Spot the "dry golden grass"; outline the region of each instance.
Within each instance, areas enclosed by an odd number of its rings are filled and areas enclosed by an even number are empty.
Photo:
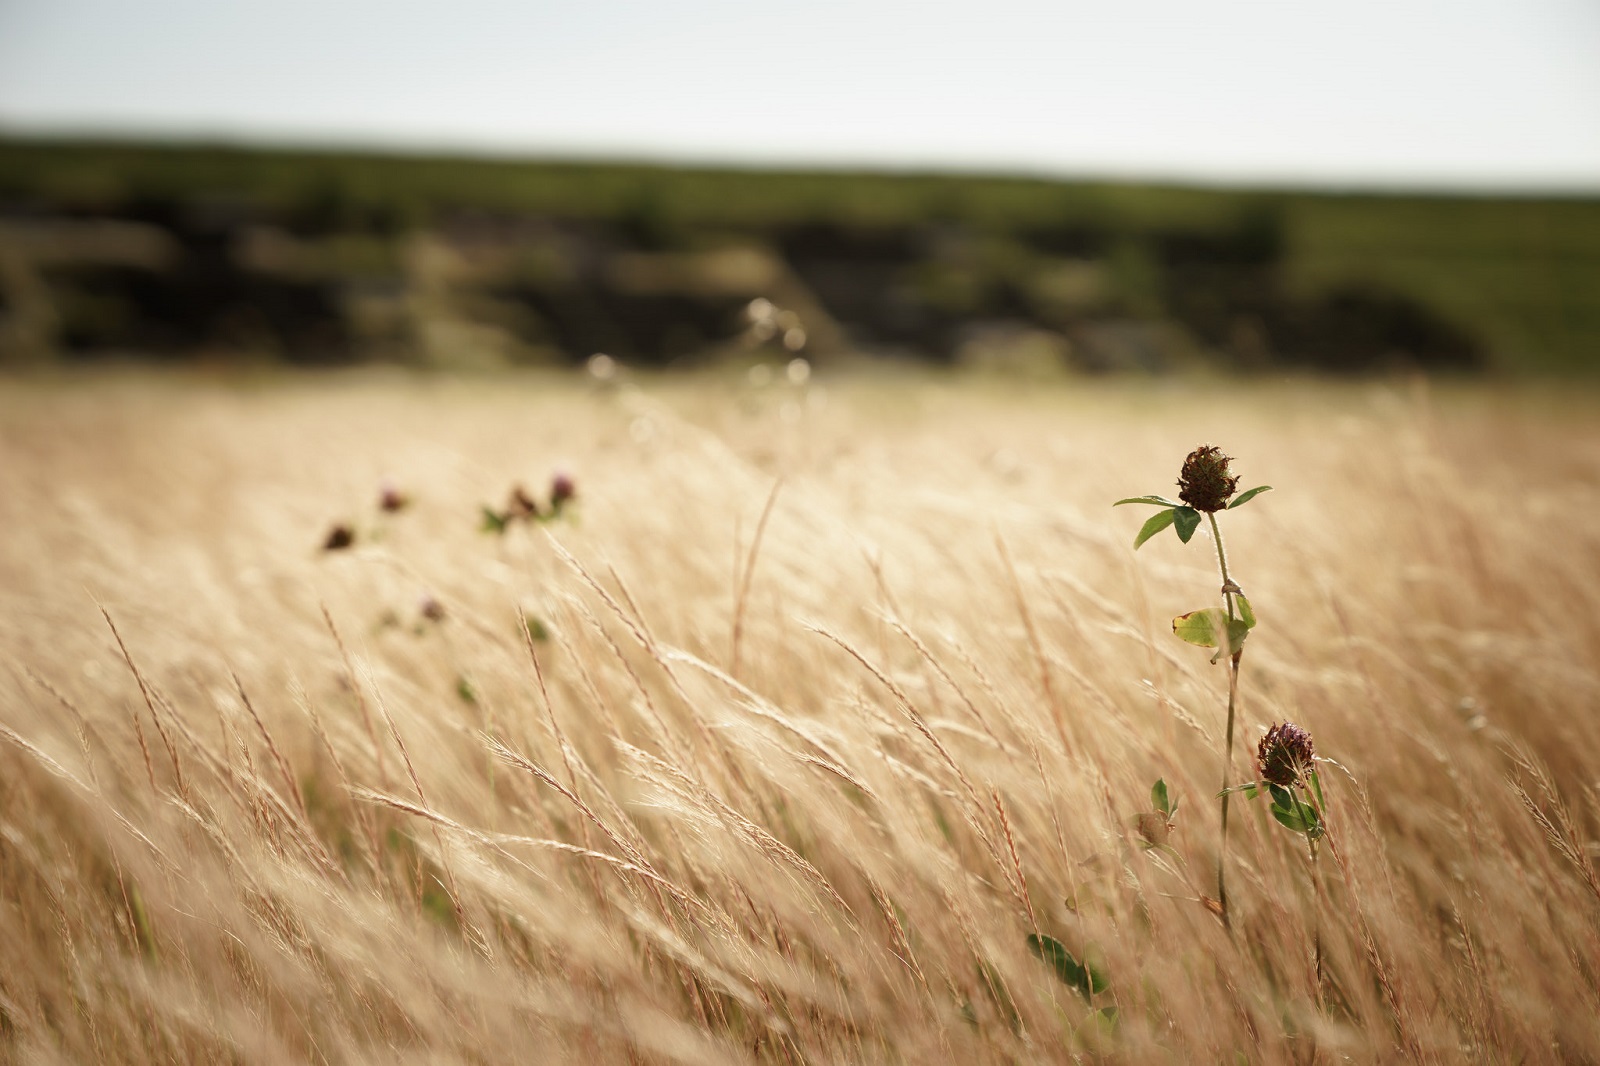
[[[496,385],[357,378],[240,388],[179,381],[7,382],[0,403],[0,1058],[24,1062],[1031,1062],[1594,1061],[1600,1058],[1600,785],[1600,427],[1592,398],[1385,385],[1260,387],[1058,386],[1023,394],[920,380],[839,382],[804,393],[671,381],[609,392],[544,378]],[[1277,489],[1225,519],[1233,565],[1263,621],[1245,654],[1237,779],[1251,776],[1246,750],[1269,722],[1290,718],[1315,733],[1333,815],[1318,923],[1302,841],[1242,802],[1231,835],[1232,936],[1199,899],[1213,893],[1225,673],[1167,632],[1170,616],[1217,599],[1210,547],[1165,535],[1133,555],[1139,515],[1111,500],[1170,487],[1184,453],[1206,439],[1226,446],[1246,480]],[[557,461],[578,474],[579,521],[480,534],[477,511],[520,480],[539,490]],[[1035,931],[1097,959],[1111,983],[1090,1006],[1026,948]],[[1144,849],[1133,826],[1157,777],[1181,800],[1171,854]],[[385,473],[415,495],[410,510],[382,516],[374,498]],[[317,551],[329,524],[356,526],[353,550]],[[1310,944],[1319,923],[1327,973],[1317,987]],[[424,594],[445,607],[442,623],[418,617]],[[519,610],[546,636],[523,639]]]

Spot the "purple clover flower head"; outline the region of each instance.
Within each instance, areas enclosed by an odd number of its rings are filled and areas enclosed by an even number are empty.
[[[1257,768],[1259,779],[1280,787],[1289,788],[1304,784],[1306,775],[1313,771],[1315,755],[1313,739],[1307,731],[1292,722],[1285,722],[1271,727],[1258,743]]]
[[[403,510],[410,502],[407,495],[393,479],[385,478],[379,485],[379,505],[381,510],[391,513]]]
[[[571,475],[564,471],[557,471],[552,478],[550,493],[552,509],[559,510],[568,502],[576,497],[576,490],[575,483]]]
[[[436,622],[442,621],[447,615],[441,602],[430,593],[424,593],[418,600],[418,612],[421,617],[429,621]]]

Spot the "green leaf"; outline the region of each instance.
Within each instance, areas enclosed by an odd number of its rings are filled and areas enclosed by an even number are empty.
[[[480,530],[487,533],[503,534],[508,525],[508,518],[496,512],[485,504],[481,507],[482,519]]]
[[[1234,619],[1227,622],[1228,640],[1228,653],[1231,654],[1239,651],[1249,633],[1251,625],[1242,619]]]
[[[1271,490],[1271,486],[1264,485],[1246,491],[1240,494],[1228,505],[1228,509],[1236,508],[1246,503],[1261,493]]]
[[[1313,806],[1298,799],[1287,790],[1275,785],[1271,786],[1274,800],[1271,812],[1278,822],[1293,831],[1305,834],[1316,840],[1323,832],[1319,815]]]
[[[1191,507],[1183,506],[1175,507],[1173,513],[1177,532],[1181,542],[1188,543],[1201,522],[1200,513]]]
[[[1296,809],[1273,806],[1271,812],[1277,821],[1293,831],[1300,832],[1305,832],[1307,827],[1303,818]]]
[[[1163,778],[1158,780],[1151,789],[1151,800],[1154,810],[1170,815],[1173,809],[1169,802],[1169,795],[1167,786]]]
[[[1075,990],[1087,1000],[1108,986],[1108,982],[1101,970],[1091,964],[1080,964],[1059,940],[1046,935],[1028,934],[1027,945],[1032,954],[1051,965],[1060,980]]]
[[[153,961],[158,959],[157,947],[148,913],[141,893],[137,884],[128,884],[129,902],[134,922],[134,938],[145,955]]]
[[[1319,838],[1323,832],[1319,817],[1313,807],[1303,802],[1296,801],[1295,807],[1291,809],[1272,807],[1273,816],[1282,824],[1293,831],[1305,834],[1314,839]]]
[[[1158,495],[1147,495],[1118,500],[1113,506],[1119,506],[1125,504],[1147,504],[1173,508],[1182,506],[1177,502]]]
[[[1325,810],[1327,805],[1321,789],[1320,780],[1319,776],[1315,770],[1310,770],[1306,775],[1308,779],[1316,798],[1317,806]]]
[[[1234,597],[1240,618],[1244,623],[1247,629],[1254,628],[1258,622],[1249,602],[1241,592]]]
[[[1097,1061],[1113,1048],[1118,1033],[1118,1012],[1116,1007],[1110,1006],[1091,1011],[1080,1023],[1072,1026],[1073,1044],[1076,1049],[1086,1052]],[[1084,1055],[1074,1052],[1073,1059],[1081,1059]]]
[[[1158,512],[1145,522],[1134,542],[1134,547],[1136,551],[1142,544],[1174,522],[1175,511],[1171,508]]]

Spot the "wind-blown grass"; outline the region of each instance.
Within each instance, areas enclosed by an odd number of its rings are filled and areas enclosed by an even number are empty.
[[[27,1061],[1039,1062],[1090,1056],[1115,1061],[1579,1061],[1600,1058],[1600,802],[1594,768],[1600,737],[1600,439],[1592,398],[1372,386],[1247,388],[1067,387],[1024,395],[911,380],[737,392],[709,380],[597,392],[552,378],[498,386],[359,379],[245,389],[172,382],[8,383],[0,410],[0,1058]],[[1171,638],[1169,619],[1216,591],[1209,557],[1161,537],[1132,557],[1136,522],[1107,501],[1171,479],[1172,459],[1203,438],[1226,442],[1246,479],[1277,490],[1228,531],[1258,616],[1240,708],[1240,745],[1286,717],[1314,731],[1338,849],[1323,861],[1325,905],[1316,918],[1301,843],[1247,803],[1230,829],[1232,936],[1200,901],[1214,872],[1221,669]],[[480,508],[561,463],[576,472],[577,503],[562,521],[481,533]],[[1137,827],[1159,777],[1179,804],[1170,849],[1148,849]],[[1073,988],[1033,938],[1052,938],[1106,981]],[[385,474],[412,497],[397,514],[376,506]],[[352,525],[353,548],[318,550],[333,521]],[[1310,943],[1319,924],[1324,978],[1320,1006]]]

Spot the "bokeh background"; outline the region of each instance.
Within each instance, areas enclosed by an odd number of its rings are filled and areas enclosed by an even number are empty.
[[[700,0],[659,3],[383,3],[7,0],[0,4],[0,365],[142,359],[338,364],[384,362],[463,368],[576,363],[601,352],[628,365],[678,368],[735,359],[914,360],[1030,375],[1105,371],[1262,370],[1592,373],[1600,360],[1600,9],[1581,0],[1352,2],[1332,8],[1252,3],[828,3],[762,8]]]

